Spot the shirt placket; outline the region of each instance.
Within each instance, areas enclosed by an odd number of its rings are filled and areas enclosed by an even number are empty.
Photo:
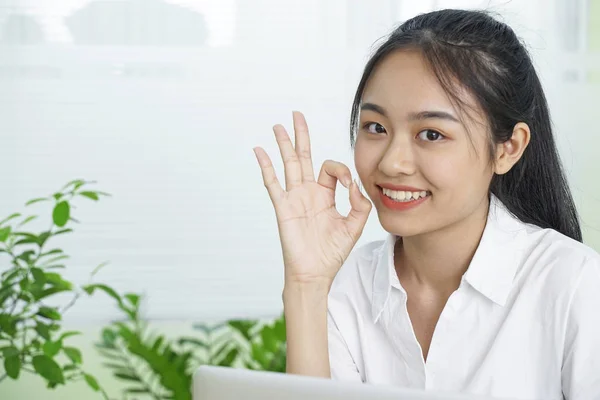
[[[460,306],[461,294],[457,289],[449,298],[440,316],[435,328],[430,345],[427,361],[425,364],[425,389],[430,390],[439,387],[440,379],[448,379],[448,374],[452,373],[451,365],[452,361],[447,343],[452,342],[448,340],[453,331],[452,327],[455,323],[458,317],[457,313]]]
[[[426,384],[426,371],[421,349],[414,332],[407,308],[407,295],[402,289],[392,290],[392,295],[388,318],[387,329],[392,345],[396,353],[405,365],[406,377],[412,388],[424,389]]]

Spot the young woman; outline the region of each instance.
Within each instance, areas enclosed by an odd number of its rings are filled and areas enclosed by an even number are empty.
[[[527,51],[508,26],[479,11],[444,10],[417,16],[398,27],[368,61],[354,100],[351,122],[356,171],[370,201],[361,193],[348,168],[339,162],[325,161],[315,181],[307,125],[301,113],[294,113],[295,145],[281,125],[273,127],[285,166],[285,190],[281,187],[268,155],[260,148],[254,148],[277,218],[285,268],[284,305],[288,336],[288,373],[443,391],[464,392],[519,399],[600,399],[600,255],[583,245],[577,214],[557,153],[545,96]],[[354,249],[373,204],[388,238]],[[351,211],[344,217],[336,211],[334,197],[337,181],[350,190]]]

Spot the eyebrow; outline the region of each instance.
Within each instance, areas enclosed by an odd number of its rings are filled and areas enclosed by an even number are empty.
[[[411,113],[408,115],[408,119],[412,121],[420,120],[435,119],[440,119],[447,120],[459,123],[461,122],[455,116],[450,113],[443,111],[419,111],[421,112]],[[377,113],[387,118],[388,116],[386,110],[382,107],[376,104],[372,103],[365,103],[361,105],[361,111],[366,110],[372,111]]]

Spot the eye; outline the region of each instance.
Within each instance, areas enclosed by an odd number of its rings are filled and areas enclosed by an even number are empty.
[[[427,129],[420,132],[419,131],[418,137],[422,140],[431,142],[438,141],[439,141],[445,137],[440,133],[434,130],[428,129]]]
[[[386,132],[385,128],[381,124],[373,122],[367,122],[367,123],[363,125],[363,129],[365,129],[370,133],[375,134],[379,134],[386,133]]]

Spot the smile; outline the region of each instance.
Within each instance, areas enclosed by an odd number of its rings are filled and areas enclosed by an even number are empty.
[[[413,208],[423,203],[431,196],[431,192],[427,191],[418,191],[414,192],[410,191],[405,191],[393,190],[379,187],[379,190],[383,205],[390,209],[402,211]]]

